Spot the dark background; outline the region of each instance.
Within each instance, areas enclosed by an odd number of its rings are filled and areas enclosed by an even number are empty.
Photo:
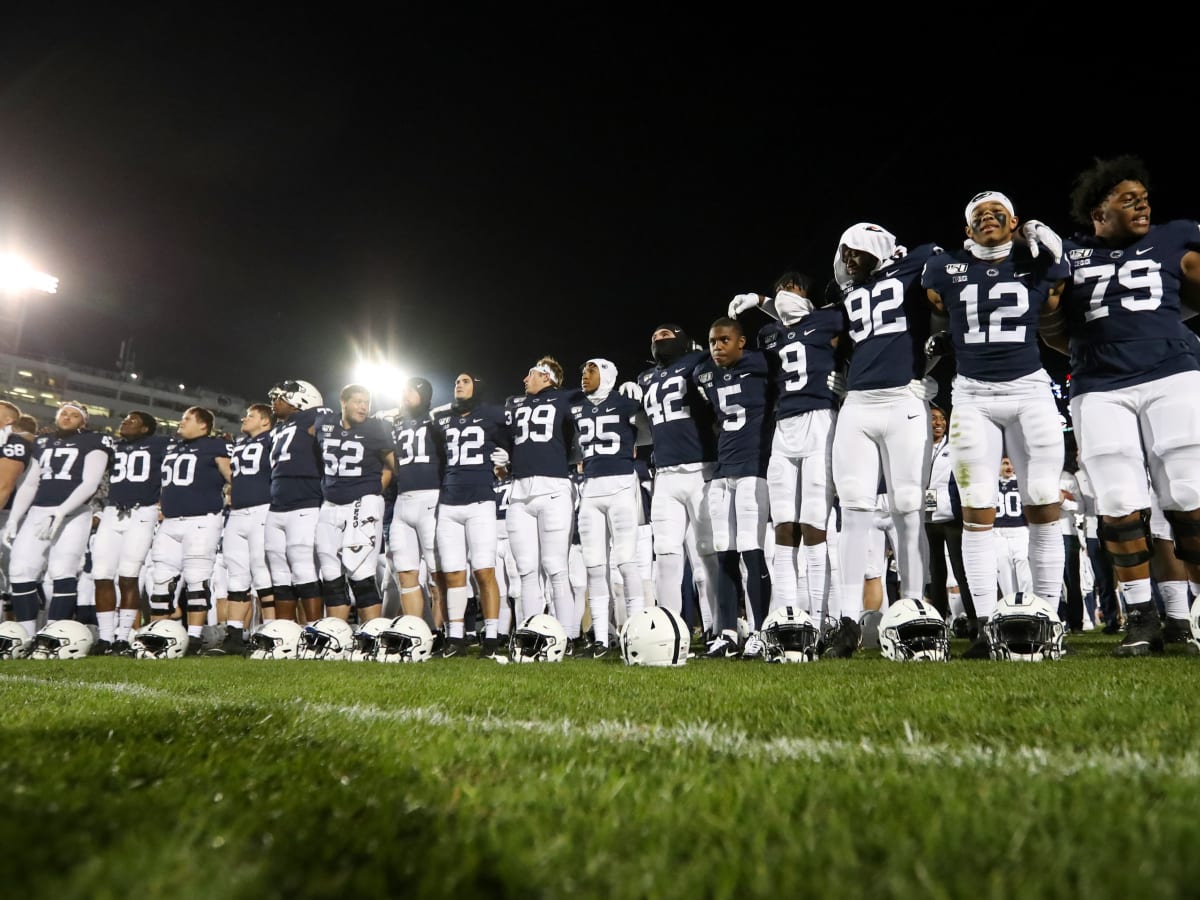
[[[944,49],[931,65],[810,33],[800,43],[781,23],[757,22],[744,35],[725,22],[553,18],[415,18],[401,7],[379,20],[349,8],[339,20],[305,12],[223,14],[169,4],[7,23],[0,33],[0,248],[18,249],[62,280],[59,295],[31,298],[22,350],[113,367],[122,341],[132,339],[139,372],[257,398],[282,377],[307,378],[331,396],[352,377],[358,357],[382,358],[435,382],[435,401],[448,399],[452,376],[466,368],[490,380],[497,395],[519,392],[525,370],[544,352],[555,355],[573,375],[588,356],[607,356],[630,378],[647,363],[650,332],[661,322],[678,322],[699,338],[736,292],[769,292],[776,275],[796,267],[827,279],[839,235],[855,221],[877,221],[910,246],[929,241],[958,246],[966,200],[983,188],[1006,191],[1024,218],[1038,217],[1069,234],[1068,199],[1074,176],[1098,155],[1138,152],[1150,165],[1156,221],[1200,215],[1188,120],[1192,74],[1101,62],[1075,73],[1048,63],[1031,70],[993,50]]]

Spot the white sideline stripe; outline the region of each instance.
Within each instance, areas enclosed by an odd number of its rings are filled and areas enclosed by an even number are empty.
[[[1175,756],[1149,755],[1117,748],[1082,752],[1034,747],[995,748],[977,744],[960,746],[925,742],[905,724],[906,742],[877,744],[865,737],[857,741],[786,737],[764,740],[705,722],[665,725],[607,720],[581,724],[568,720],[534,720],[451,714],[435,707],[386,708],[358,705],[315,704],[291,699],[280,709],[318,717],[337,716],[359,721],[397,723],[472,732],[526,734],[561,740],[662,747],[715,753],[740,759],[834,763],[895,760],[917,766],[960,769],[1000,769],[1061,778],[1085,772],[1113,775],[1144,774],[1191,780],[1200,779],[1200,756],[1191,752]],[[59,680],[0,674],[0,682],[61,686],[213,706],[229,703],[245,704],[245,700],[181,695],[134,683]]]

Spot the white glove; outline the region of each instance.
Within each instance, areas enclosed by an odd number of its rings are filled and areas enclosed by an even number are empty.
[[[926,402],[935,398],[938,392],[938,384],[937,379],[932,376],[926,376],[922,379],[915,379],[909,382],[908,386],[911,392],[919,399]]]
[[[728,306],[728,317],[735,318],[741,313],[749,309],[759,308],[760,304],[760,300],[759,295],[752,293],[744,293],[735,296]]]
[[[1035,258],[1039,255],[1039,245],[1047,250],[1051,255],[1056,263],[1061,262],[1063,253],[1063,243],[1061,237],[1053,230],[1038,220],[1029,220],[1022,225],[1020,230],[1022,235],[1028,244],[1031,256]]]
[[[17,522],[10,522],[3,533],[3,540],[4,544],[11,547],[15,541],[18,530]]]
[[[618,394],[634,400],[640,403],[643,397],[643,390],[640,385],[633,381],[627,381],[618,386]]]
[[[497,467],[508,467],[510,460],[510,456],[508,452],[502,448],[497,448],[491,455],[490,459],[493,465]]]
[[[827,386],[837,399],[844,399],[847,391],[845,376],[834,370],[827,378]]]
[[[875,529],[886,532],[892,525],[892,517],[890,513],[886,512],[876,512],[872,522]]]
[[[36,533],[36,537],[40,540],[53,542],[57,537],[62,528],[63,518],[60,514],[55,513],[49,516],[42,524]]]

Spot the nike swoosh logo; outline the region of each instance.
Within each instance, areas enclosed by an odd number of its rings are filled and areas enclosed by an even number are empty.
[[[910,420],[914,419],[918,417],[919,416],[915,414],[913,415],[909,415],[906,417]]]
[[[482,419],[478,418],[476,419],[472,419],[472,424],[476,424],[482,422]]]
[[[899,272],[899,268],[896,269],[889,270],[884,273],[885,276],[892,276]]]
[[[811,329],[807,329],[803,331],[803,335],[807,336],[815,332],[815,328]]]
[[[753,373],[745,372],[747,373],[743,373],[738,377],[743,378],[747,377]]]
[[[613,412],[617,409],[615,408],[605,408],[604,412],[608,413]]]
[[[1136,250],[1135,254],[1139,256],[1153,249],[1153,246],[1147,248]]]

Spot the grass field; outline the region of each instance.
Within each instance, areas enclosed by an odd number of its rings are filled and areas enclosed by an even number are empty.
[[[436,661],[416,666],[220,658],[148,661],[113,658],[0,664],[0,809],[4,810],[5,895],[55,898],[377,896],[698,898],[715,897],[1195,897],[1200,891],[1200,719],[1195,701],[1200,662],[1178,650],[1161,659],[1115,660],[1106,656],[1117,639],[1094,634],[1072,638],[1078,654],[1057,663],[895,664],[868,652],[859,659],[790,666],[699,659],[678,670],[629,669],[616,659],[505,667],[474,659]]]

